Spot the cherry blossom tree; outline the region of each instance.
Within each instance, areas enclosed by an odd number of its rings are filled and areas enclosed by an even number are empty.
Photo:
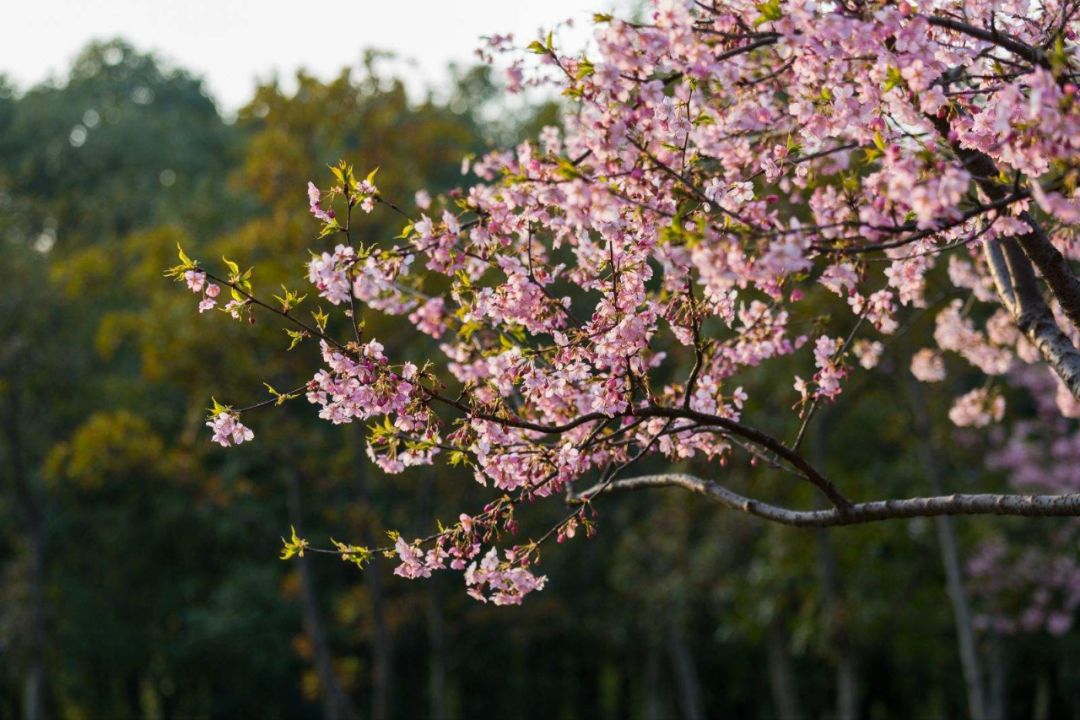
[[[1080,516],[1080,494],[1054,481],[1028,484],[1064,494],[980,494],[868,499],[851,497],[800,451],[818,407],[841,400],[848,379],[876,365],[885,345],[925,314],[935,315],[934,342],[911,356],[910,371],[922,382],[940,381],[959,358],[986,381],[956,399],[948,418],[961,427],[989,427],[1006,416],[1005,391],[1021,371],[1048,373],[1062,415],[1075,418],[1080,396],[1080,285],[1072,263],[1078,259],[1080,114],[1075,53],[1079,3],[1074,1],[926,2],[657,0],[640,23],[597,14],[593,55],[564,54],[550,34],[517,55],[510,37],[487,38],[482,58],[510,55],[509,90],[551,85],[569,99],[562,129],[546,128],[537,140],[464,162],[476,183],[433,199],[421,189],[412,202],[380,194],[375,171],[362,178],[346,163],[333,168],[333,180],[306,188],[319,242],[307,266],[309,287],[271,298],[254,290],[253,273],[228,260],[224,270],[186,257],[169,272],[199,296],[199,311],[219,308],[238,320],[267,312],[287,324],[292,346],[317,341],[323,365],[297,387],[245,408],[214,403],[207,424],[224,447],[253,439],[242,418],[255,409],[301,398],[329,423],[369,422],[367,454],[387,474],[446,461],[490,490],[491,501],[413,541],[394,535],[391,546],[315,548],[293,532],[283,555],[329,551],[361,566],[377,551],[399,558],[396,574],[413,579],[446,568],[462,571],[471,596],[511,604],[546,583],[533,567],[543,544],[595,531],[597,498],[617,491],[678,486],[727,508],[784,524],[821,527],[909,517],[970,514]],[[724,466],[748,459],[813,488],[826,507],[796,510],[737,493],[724,483]],[[365,328],[365,314],[395,314],[438,342],[442,356],[420,365],[395,359]],[[567,503],[565,514],[548,531],[526,539],[518,532],[519,511],[533,503]],[[364,237],[362,213],[394,212],[404,225],[397,238]],[[759,409],[779,397],[790,418],[764,417]],[[643,465],[667,470],[633,475]]]

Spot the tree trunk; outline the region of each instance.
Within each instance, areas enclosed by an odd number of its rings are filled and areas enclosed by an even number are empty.
[[[822,605],[828,641],[836,657],[836,683],[835,720],[854,720],[858,717],[857,662],[848,634],[842,604],[836,566],[836,556],[829,529],[818,529],[817,533],[818,541],[818,562],[823,601]]]
[[[429,713],[432,720],[446,720],[448,713],[446,705],[446,652],[445,629],[439,590],[440,584],[438,576],[433,576],[424,585],[426,624],[429,646],[428,691]],[[427,518],[431,515],[433,487],[433,475],[428,473],[420,483],[418,506],[418,514],[420,518]]]
[[[667,637],[667,646],[673,662],[673,668],[679,691],[679,703],[682,710],[682,716],[688,720],[701,720],[705,717],[699,677],[692,653],[686,640],[685,634],[679,622],[673,622],[672,627]]]
[[[25,535],[27,558],[27,603],[26,652],[23,683],[23,700],[22,713],[24,720],[42,720],[46,716],[45,701],[45,651],[47,635],[44,585],[45,581],[46,555],[44,533],[44,500],[30,478],[26,465],[20,423],[21,412],[18,381],[13,376],[5,405],[4,432],[7,443],[15,505],[18,511]]]
[[[1006,685],[1005,681],[1006,671],[1004,655],[1000,640],[996,634],[990,633],[988,639],[988,672],[987,715],[988,720],[1005,720],[1006,714],[1006,701],[1005,697]]]
[[[1049,679],[1045,673],[1040,673],[1036,680],[1036,685],[1033,699],[1031,715],[1032,720],[1048,720],[1050,716],[1050,697],[1051,691]]]
[[[445,720],[449,717],[446,702],[446,679],[445,636],[441,602],[436,579],[432,578],[426,586],[426,603],[427,627],[430,647],[429,670],[429,712],[433,720]]]
[[[657,641],[650,637],[648,643],[645,673],[645,720],[664,720],[667,716],[661,694],[661,652]]]
[[[375,557],[370,570],[363,575],[370,596],[373,627],[372,647],[373,659],[371,720],[388,720],[391,710],[390,702],[393,680],[393,652],[391,635],[386,617],[384,589],[380,572],[381,558]],[[374,547],[378,544],[372,528],[375,514],[371,505],[369,485],[369,465],[364,451],[366,440],[363,425],[357,424],[355,431],[355,464],[357,495],[361,508],[362,523],[360,530],[361,543],[367,547]]]
[[[857,663],[848,630],[837,566],[837,559],[830,528],[821,528],[816,531],[818,546],[818,569],[821,586],[823,619],[828,644],[836,658],[835,720],[855,720],[858,716]],[[819,415],[819,429],[809,437],[808,453],[810,462],[820,469],[825,469],[826,455],[825,439],[827,435],[828,411],[824,409]]]
[[[27,544],[29,555],[29,604],[30,618],[29,629],[30,635],[29,652],[24,683],[24,720],[42,720],[46,717],[45,706],[45,681],[46,677],[44,652],[47,636],[44,602],[45,558],[43,531],[41,517],[37,516],[28,531]]]
[[[788,637],[781,620],[778,616],[771,622],[768,632],[767,647],[769,678],[776,717],[782,720],[801,720],[795,676],[788,648]]]
[[[963,579],[962,568],[951,517],[939,516],[934,519],[947,581],[947,590],[956,626],[960,657],[968,699],[968,715],[974,720],[982,720],[987,717],[982,672],[978,656],[974,629]],[[938,495],[944,493],[941,464],[942,460],[938,455],[934,445],[921,387],[914,379],[908,378],[918,456],[933,494]]]
[[[323,690],[324,719],[329,720],[359,720],[359,713],[341,687],[333,670],[332,655],[309,563],[309,557],[296,558],[299,565],[301,600],[304,628],[312,646],[314,665]],[[295,471],[287,470],[287,496],[290,520],[299,535],[303,536],[303,516],[300,483]]]

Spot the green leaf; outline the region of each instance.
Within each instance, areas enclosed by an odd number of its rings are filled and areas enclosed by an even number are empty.
[[[363,546],[351,545],[343,543],[331,538],[331,542],[338,550],[343,561],[355,564],[358,568],[363,569],[364,565],[371,560],[373,553],[370,549]]]
[[[329,315],[324,312],[321,306],[311,313],[312,317],[316,324],[316,325],[320,332],[325,332],[329,319]]]
[[[230,260],[226,257],[222,255],[222,259],[229,269],[231,274],[231,279],[234,277],[239,278],[240,273],[238,264]]]
[[[755,4],[755,7],[760,15],[755,22],[755,27],[766,22],[779,21],[783,16],[780,0],[768,0]]]
[[[884,90],[887,92],[898,87],[905,87],[906,85],[905,81],[899,69],[894,66],[890,66],[887,70],[884,86]]]
[[[278,406],[282,405],[287,401],[296,397],[296,395],[277,392],[269,383],[264,383],[265,387],[267,388],[271,395],[275,397],[275,405]]]
[[[308,540],[298,537],[294,526],[290,526],[291,532],[291,538],[289,541],[282,538],[283,548],[280,558],[286,560],[295,557],[303,557],[305,551],[309,546]]]
[[[178,256],[185,270],[195,268],[196,264],[185,252],[179,242],[177,242]]]
[[[291,339],[290,345],[287,350],[291,351],[309,335],[304,331],[293,330],[286,328],[285,331]]]

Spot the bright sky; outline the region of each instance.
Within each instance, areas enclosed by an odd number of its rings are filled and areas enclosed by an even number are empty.
[[[363,48],[389,49],[416,62],[411,88],[416,91],[440,84],[448,61],[471,62],[481,35],[514,32],[515,44],[523,46],[537,36],[537,30],[573,17],[576,27],[563,35],[565,47],[582,47],[592,35],[591,13],[629,5],[622,0],[340,0],[336,2],[289,0],[4,0],[0,36],[0,69],[22,89],[65,72],[80,49],[91,40],[124,37],[142,51],[154,50],[168,61],[202,76],[225,112],[234,111],[250,97],[256,78],[268,78],[276,71],[285,80],[300,66],[322,78],[333,76],[344,66],[357,64]]]

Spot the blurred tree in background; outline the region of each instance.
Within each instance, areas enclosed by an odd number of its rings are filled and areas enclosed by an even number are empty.
[[[301,73],[292,91],[264,84],[233,123],[225,122],[196,79],[118,41],[87,47],[64,82],[18,92],[0,81],[0,688],[0,718],[268,718],[521,717],[525,718],[930,717],[974,715],[962,661],[962,620],[947,590],[949,551],[942,563],[942,530],[925,521],[814,531],[767,527],[724,513],[676,491],[604,504],[600,522],[621,530],[548,551],[549,590],[521,608],[489,608],[433,582],[407,584],[378,562],[364,572],[332,560],[276,563],[281,537],[292,524],[309,536],[377,544],[385,526],[421,530],[477,493],[469,474],[430,469],[389,480],[368,463],[355,429],[318,423],[306,403],[287,404],[262,431],[258,449],[218,453],[204,441],[205,399],[224,386],[255,401],[267,397],[262,380],[284,392],[304,384],[316,350],[309,342],[284,355],[289,340],[278,323],[263,319],[251,329],[209,313],[191,322],[191,301],[160,276],[180,243],[208,259],[224,255],[259,265],[262,287],[275,287],[297,276],[296,258],[314,247],[304,185],[341,157],[361,168],[381,167],[380,191],[411,210],[413,187],[447,191],[459,182],[460,158],[554,123],[553,105],[514,115],[492,111],[492,83],[484,70],[460,71],[446,97],[411,101],[401,81],[382,74],[378,53],[327,83]],[[871,476],[877,489],[930,483],[924,462],[929,447],[951,492],[984,472],[980,447],[947,427],[918,427],[917,401],[904,405],[903,372],[886,353],[881,372],[868,375],[842,413],[823,412],[819,464],[852,487]],[[988,714],[1057,717],[1080,712],[1076,632],[1057,638],[977,635],[977,684]],[[372,332],[404,359],[420,361],[434,349],[377,315]],[[949,526],[957,562],[998,525],[969,519]],[[379,210],[362,232],[391,237],[400,219]],[[744,483],[775,482],[751,468],[730,469]],[[905,330],[913,347],[933,330],[926,321]],[[1019,537],[1039,537],[1021,521],[1009,526]]]

